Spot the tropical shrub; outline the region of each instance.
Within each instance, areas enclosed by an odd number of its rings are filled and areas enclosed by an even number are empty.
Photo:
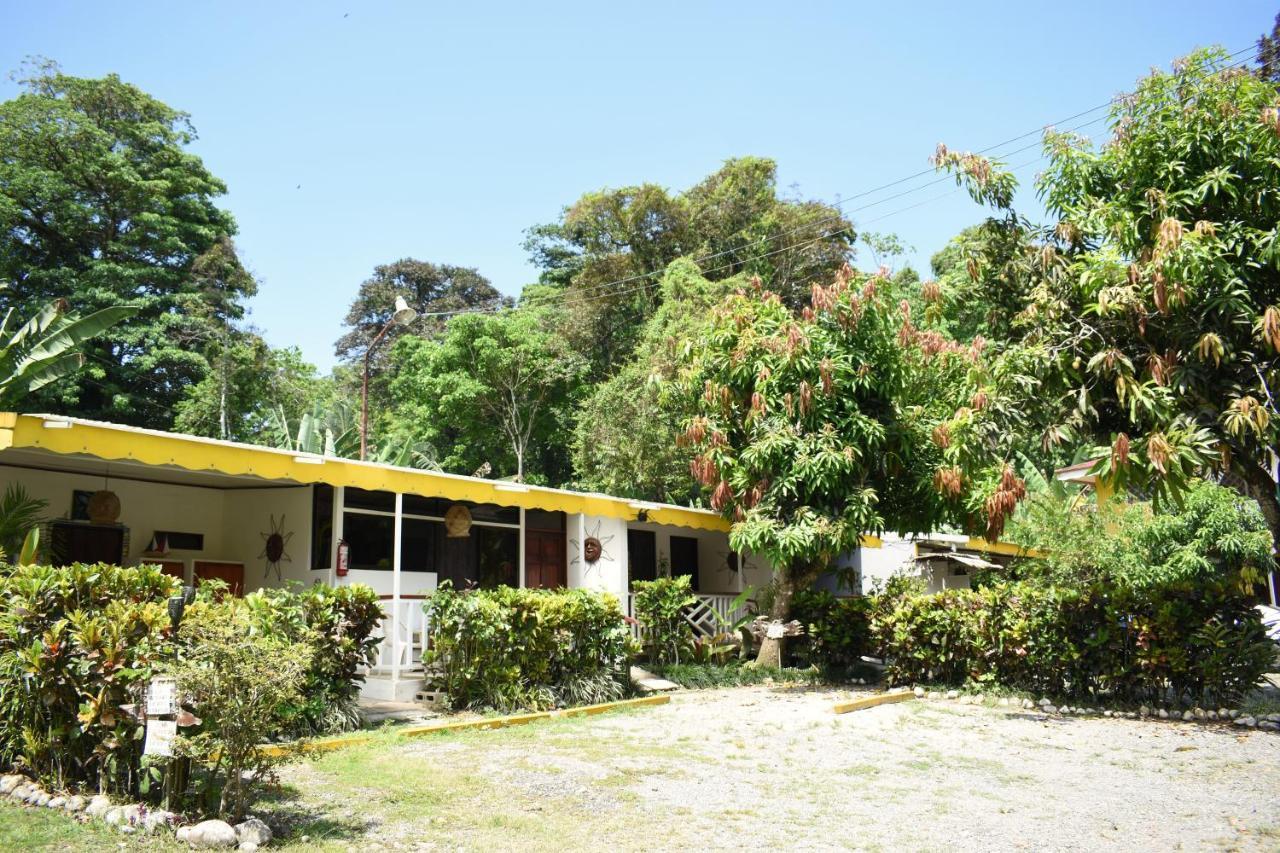
[[[1101,583],[1088,588],[1047,586],[1028,581],[1003,582],[978,590],[950,590],[932,595],[882,596],[876,603],[871,625],[887,663],[892,682],[987,682],[1054,695],[1094,696],[1105,695],[1134,699],[1227,701],[1238,698],[1255,685],[1270,663],[1271,651],[1256,610],[1234,578],[1212,582],[1179,581],[1148,588]]]
[[[244,601],[258,630],[272,636],[308,643],[318,651],[311,658],[298,704],[293,708],[281,733],[292,736],[327,734],[358,728],[361,721],[357,703],[365,668],[375,661],[380,640],[374,632],[383,615],[377,593],[362,583],[338,587],[315,585],[299,589],[263,589],[245,596]]]
[[[688,658],[692,651],[693,639],[692,627],[683,616],[684,609],[696,603],[697,599],[692,590],[690,577],[685,574],[648,581],[637,581],[633,583],[635,617],[643,627],[653,662],[660,665],[679,663],[682,650]]]
[[[814,685],[822,682],[822,674],[812,669],[782,668],[761,666],[753,662],[732,661],[726,664],[684,663],[668,665],[656,668],[661,676],[687,689],[710,689],[752,685],[765,683]]]
[[[327,717],[326,704],[350,701],[359,688],[355,673],[373,643],[369,638],[378,613],[375,595],[366,588],[283,590],[215,601],[213,585],[202,587],[199,601],[190,605],[177,637],[172,630],[167,601],[181,590],[181,582],[152,567],[127,568],[80,564],[58,568],[31,565],[5,566],[0,573],[0,766],[17,768],[58,789],[87,789],[152,801],[158,797],[161,766],[142,758],[144,725],[137,711],[152,675],[173,669],[176,661],[206,660],[210,676],[224,663],[254,670],[234,675],[249,679],[257,673],[278,683],[253,704],[258,719],[251,725],[228,715],[250,712],[208,692],[198,679],[192,684],[192,711],[203,723],[191,733],[192,752],[211,743],[213,731],[229,732],[228,725],[255,742],[321,729]],[[216,631],[199,628],[204,611],[239,632],[237,659],[228,650],[204,649],[201,644],[231,641]],[[292,685],[290,648],[307,650],[300,684]],[[205,781],[230,778],[225,760]],[[235,744],[210,748],[238,761]],[[233,787],[227,802],[233,808],[244,799]]]
[[[824,590],[811,589],[797,592],[793,601],[792,616],[804,626],[806,633],[791,643],[790,651],[800,664],[816,666],[832,676],[847,675],[860,665],[862,656],[871,652],[870,621],[870,599],[862,596],[839,598]]]
[[[142,723],[123,709],[135,703],[159,663],[172,657],[174,648],[165,601],[179,589],[180,582],[151,567],[126,569],[105,565],[75,565],[67,567],[13,566],[0,579],[0,764],[18,767],[59,789],[88,784],[104,792],[136,795],[141,787]]]
[[[211,595],[189,607],[177,633],[181,652],[161,668],[175,678],[181,705],[196,717],[192,726],[180,728],[174,754],[191,759],[196,766],[191,780],[202,811],[239,820],[261,783],[273,780],[273,768],[291,755],[257,748],[293,722],[294,709],[301,705],[313,657],[324,653],[308,640],[293,640],[284,635],[262,631],[252,609],[229,597],[216,602]]]
[[[588,590],[542,590],[505,588],[457,591],[446,581],[424,603],[431,629],[432,646],[428,661],[437,670],[434,681],[454,708],[479,707],[501,710],[540,709],[622,699],[628,687],[627,664],[633,645],[616,598]]]

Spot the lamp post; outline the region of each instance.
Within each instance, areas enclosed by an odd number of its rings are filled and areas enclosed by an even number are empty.
[[[360,460],[365,461],[367,454],[368,406],[368,392],[371,355],[380,341],[394,325],[406,326],[417,317],[417,312],[409,306],[403,297],[397,296],[395,300],[395,311],[367,348],[364,356],[362,390],[360,445]]]

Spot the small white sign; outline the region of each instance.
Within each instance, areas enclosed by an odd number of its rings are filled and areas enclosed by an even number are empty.
[[[785,625],[778,623],[773,623],[768,626],[766,636],[769,639],[780,639],[785,637]]]
[[[156,677],[151,680],[147,693],[146,713],[148,717],[173,715],[177,713],[176,686],[174,679],[167,677]]]
[[[173,746],[177,733],[177,723],[173,720],[164,720],[152,719],[147,722],[144,746],[144,755],[150,755],[173,756]]]

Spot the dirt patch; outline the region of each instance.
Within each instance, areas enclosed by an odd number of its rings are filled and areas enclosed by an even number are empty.
[[[605,716],[386,745],[365,752],[354,819],[371,830],[355,846],[374,841],[393,847],[485,849],[496,845],[526,849],[987,849],[1062,850],[1276,849],[1280,844],[1280,735],[1227,728],[1098,718],[1056,718],[1004,708],[915,701],[834,716],[831,704],[858,695],[849,691],[756,688],[677,693],[670,705]],[[339,780],[338,764],[303,764],[285,773],[303,800]],[[411,790],[427,774],[436,782],[429,792]],[[399,768],[375,783],[372,767]],[[397,808],[407,799],[424,804],[420,811]]]

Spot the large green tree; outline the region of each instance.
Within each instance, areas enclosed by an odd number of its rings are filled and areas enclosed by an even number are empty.
[[[473,309],[494,310],[512,305],[512,301],[493,287],[491,283],[474,268],[424,262],[409,257],[391,263],[376,266],[371,276],[362,283],[344,321],[348,330],[335,344],[336,355],[343,360],[354,361],[361,359],[372,340],[386,325],[395,309],[395,299],[402,296],[419,315],[409,326],[393,326],[383,344],[387,348],[373,356],[375,370],[381,371],[391,344],[403,334],[431,337],[441,334],[447,319],[439,313]]]
[[[526,247],[541,271],[542,297],[573,307],[562,333],[591,363],[593,379],[603,379],[626,362],[639,341],[644,324],[661,302],[659,283],[666,267],[679,257],[699,259],[703,275],[713,282],[743,274],[758,276],[790,306],[802,305],[812,280],[828,278],[851,257],[855,237],[852,226],[835,208],[818,202],[788,199],[779,195],[774,160],[748,157],[728,160],[721,169],[679,194],[651,184],[587,193],[566,209],[558,222],[530,229]]]
[[[1258,501],[1273,533],[1280,539],[1280,510],[1273,473],[1280,431],[1275,392],[1280,372],[1280,107],[1274,85],[1231,64],[1224,51],[1201,51],[1141,80],[1135,92],[1117,101],[1112,113],[1110,139],[1101,147],[1072,134],[1048,133],[1045,149],[1051,163],[1038,181],[1040,193],[1056,222],[1037,236],[1042,262],[1029,270],[1031,295],[1025,314],[1028,329],[1008,357],[1020,359],[1040,398],[1055,401],[1059,423],[1108,444],[1099,470],[1122,486],[1133,486],[1162,498],[1176,496],[1190,479],[1208,472],[1221,474]],[[1008,200],[992,199],[984,188],[1013,180],[996,166],[978,158],[944,157],[979,194],[1007,209]]]
[[[677,444],[685,421],[693,414],[688,400],[671,389],[684,352],[699,340],[709,312],[746,280],[742,277],[708,282],[694,262],[683,258],[671,264],[663,277],[659,292],[660,307],[646,323],[634,356],[608,379],[592,387],[589,396],[579,409],[573,444],[574,469],[579,487],[626,497],[684,504],[698,497],[698,487],[690,474],[687,452]]]
[[[904,532],[929,531],[949,522],[996,538],[1025,488],[986,427],[994,410],[985,387],[989,380],[978,346],[963,346],[913,324],[908,303],[893,305],[886,277],[864,277],[845,268],[830,286],[814,285],[809,305],[794,313],[777,295],[758,286],[729,297],[714,312],[703,340],[689,350],[680,380],[697,407],[683,438],[695,454],[691,470],[710,495],[710,505],[732,519],[731,546],[764,556],[775,566],[772,618],[787,620],[793,593],[808,586],[839,555],[857,548],[862,534],[886,529]],[[776,641],[767,641],[760,652],[762,661],[777,656]]]
[[[488,462],[495,475],[559,484],[569,477],[567,445],[571,435],[574,405],[580,396],[586,363],[556,332],[549,311],[525,309],[489,314],[470,314],[453,317],[438,340],[403,335],[394,348],[395,375],[390,384],[392,407],[387,428],[402,441],[424,441],[438,450],[443,469],[467,475]]]
[[[112,75],[97,80],[71,77],[46,64],[27,77],[23,94],[0,105],[0,278],[14,284],[0,295],[0,310],[16,307],[26,315],[55,299],[67,299],[86,313],[125,304],[136,305],[136,314],[86,346],[87,368],[75,381],[41,389],[32,405],[85,416],[159,427],[171,426],[173,409],[189,384],[201,380],[208,366],[201,352],[190,345],[212,321],[210,313],[239,318],[242,299],[254,292],[252,277],[221,278],[227,289],[212,292],[191,274],[195,261],[234,233],[233,218],[213,203],[226,189],[187,148],[196,136],[187,116]]]

